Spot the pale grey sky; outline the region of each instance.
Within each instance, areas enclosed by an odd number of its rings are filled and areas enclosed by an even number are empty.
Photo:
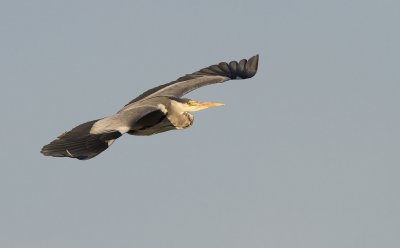
[[[20,248],[157,247],[185,248],[300,247],[309,248],[400,247],[400,158],[398,152],[400,145],[400,69],[399,1],[324,1],[318,0],[284,1],[93,1],[4,1],[0,2],[1,131],[0,202],[0,247]],[[38,151],[62,132],[82,122],[109,115],[145,90],[218,62],[251,57],[260,53],[259,72],[254,78],[203,88],[187,96],[193,99],[224,102],[226,106],[195,113],[195,126],[183,131],[173,131],[150,137],[123,136],[107,151],[89,161],[44,157]]]

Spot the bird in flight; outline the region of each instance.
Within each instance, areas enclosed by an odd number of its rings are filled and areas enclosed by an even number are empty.
[[[53,141],[42,148],[41,153],[46,156],[75,158],[81,160],[85,160],[93,158],[105,150],[118,138],[126,133],[132,135],[151,135],[171,130],[188,128],[192,125],[194,119],[191,113],[197,111],[212,107],[222,106],[222,103],[196,101],[181,97],[184,95],[200,87],[217,83],[222,83],[229,80],[240,79],[245,79],[253,77],[257,73],[259,55],[255,55],[247,60],[243,59],[239,61],[224,62],[204,68],[196,72],[183,76],[172,82],[158,86],[147,91],[132,100],[116,113],[110,116],[81,124],[71,130],[60,135]]]

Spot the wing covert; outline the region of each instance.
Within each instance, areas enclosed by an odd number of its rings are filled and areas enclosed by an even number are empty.
[[[157,106],[144,105],[146,106],[141,106],[130,108],[124,108],[112,116],[106,117],[100,120],[96,121],[90,131],[91,134],[105,133],[110,132],[118,131],[123,134],[129,131],[131,127],[133,127],[138,120],[146,115],[151,113],[155,111],[163,111]]]

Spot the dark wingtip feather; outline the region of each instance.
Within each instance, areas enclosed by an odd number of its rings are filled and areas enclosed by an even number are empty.
[[[238,62],[236,61],[231,61],[229,64],[229,68],[231,72],[231,74],[230,78],[233,79],[240,78],[245,79],[253,77],[256,73],[258,68],[259,55],[258,54],[248,59],[243,59]]]
[[[244,74],[249,78],[253,77],[256,73],[258,68],[259,55],[258,54],[254,56],[247,60],[247,62],[245,66],[245,69]]]
[[[221,62],[218,64],[212,65],[208,67],[202,69],[197,72],[183,76],[176,81],[182,80],[189,79],[194,75],[215,75],[228,77],[235,80],[238,76],[242,78],[251,78],[256,74],[258,66],[259,55],[258,54],[248,59],[243,59],[238,62],[234,61],[229,62],[229,64],[225,62]]]
[[[46,156],[61,157],[68,157],[75,158],[80,160],[84,160],[92,158],[96,156],[108,148],[112,143],[116,139],[122,135],[118,132],[112,132],[114,133],[96,134],[87,134],[89,135],[71,137],[71,135],[66,139],[64,135],[56,139],[50,143],[46,145],[41,149],[41,153]],[[111,141],[111,143],[108,142]]]

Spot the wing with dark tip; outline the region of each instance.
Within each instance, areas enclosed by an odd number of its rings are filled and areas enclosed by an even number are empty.
[[[117,131],[114,132],[101,134],[87,134],[78,136],[74,136],[74,134],[69,134],[61,136],[42,148],[41,153],[46,156],[61,157],[67,157],[76,158],[80,160],[86,160],[92,158],[96,156],[108,148],[115,140],[121,136],[121,133]]]
[[[228,80],[235,79],[245,79],[253,77],[257,72],[259,56],[256,55],[247,60],[243,59],[238,62],[236,61],[232,61],[228,63],[224,62],[204,68],[196,72],[183,76],[172,82],[150,89],[129,102],[127,105],[148,98],[160,96],[180,97],[200,87],[217,83],[222,83]]]
[[[81,124],[69,131],[62,134],[50,143],[46,145],[42,148],[41,153],[46,156],[61,157],[67,157],[76,158],[80,160],[84,160],[92,158],[96,156],[108,148],[118,138],[123,134],[127,132],[143,117],[154,112],[162,112],[158,106],[149,106],[145,105],[143,106],[129,107],[111,116],[96,120],[91,121]]]

